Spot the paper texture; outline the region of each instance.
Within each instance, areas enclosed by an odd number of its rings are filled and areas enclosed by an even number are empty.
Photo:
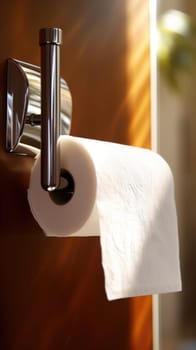
[[[54,225],[52,229],[44,232],[48,235],[59,235],[55,231],[55,221],[60,220],[65,222],[65,231],[58,236],[72,235],[79,236],[100,235],[100,240],[105,281],[106,293],[109,300],[140,295],[163,293],[181,290],[181,282],[179,256],[178,233],[176,211],[174,197],[174,187],[172,174],[168,165],[160,156],[149,150],[101,141],[63,136],[60,141],[63,146],[63,166],[67,164],[65,160],[68,155],[68,150],[65,146],[67,139],[71,139],[81,145],[88,153],[94,164],[87,172],[90,180],[95,168],[97,187],[92,197],[83,195],[82,202],[85,208],[87,200],[91,200],[92,211],[88,211],[89,215],[80,228],[68,232],[66,228],[66,211],[56,218],[52,208],[48,210],[49,204],[45,204],[46,218],[50,224],[50,215],[54,216]],[[37,176],[36,183],[33,187],[34,178],[30,183],[29,198],[33,195],[41,197]],[[69,219],[77,222],[77,214],[81,211],[75,210],[73,205],[73,212],[69,214]],[[76,156],[76,174],[80,174],[82,165],[77,163]],[[89,188],[87,179],[84,178],[83,186],[88,193]],[[32,213],[39,211],[39,207],[33,208]]]

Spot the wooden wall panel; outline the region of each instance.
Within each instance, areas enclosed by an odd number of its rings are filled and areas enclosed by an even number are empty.
[[[4,153],[5,111],[5,61],[9,56],[39,65],[38,29],[42,27],[51,26],[63,27],[64,35],[64,44],[62,49],[61,70],[62,76],[68,81],[73,97],[73,118],[72,135],[81,136],[128,144],[134,144],[145,147],[149,147],[149,80],[148,1],[142,0],[71,0],[63,1],[13,0],[9,2],[2,0],[0,18],[1,22],[0,79],[0,164],[1,177],[0,202],[0,350],[74,350],[78,349],[93,350],[152,350],[152,312],[151,297],[134,298],[108,302],[105,295],[99,238],[46,238],[34,220],[29,209],[26,193],[33,160],[28,158]]]

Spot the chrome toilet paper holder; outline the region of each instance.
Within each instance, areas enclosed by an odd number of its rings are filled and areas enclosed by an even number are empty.
[[[41,186],[47,191],[53,191],[58,188],[60,176],[59,155],[59,151],[57,146],[58,136],[70,133],[72,106],[72,100],[70,91],[64,79],[60,78],[60,46],[62,42],[62,30],[58,28],[45,28],[40,30],[39,37],[39,41],[41,48],[41,68],[31,64],[10,58],[7,63],[7,100],[6,123],[6,151],[29,154],[29,152],[35,154],[37,149],[41,149]]]

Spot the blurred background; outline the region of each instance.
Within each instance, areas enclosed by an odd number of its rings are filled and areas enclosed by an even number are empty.
[[[154,40],[154,45],[158,44],[157,77],[157,94],[155,104],[157,101],[157,149],[170,165],[174,174],[176,190],[176,197],[178,214],[181,255],[181,261],[183,288],[183,292],[159,296],[159,314],[160,350],[191,350],[196,349],[196,304],[195,300],[196,292],[196,2],[192,0],[157,0],[156,5],[156,11],[158,31],[159,35]]]

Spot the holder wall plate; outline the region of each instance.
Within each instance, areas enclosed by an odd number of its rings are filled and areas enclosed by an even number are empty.
[[[40,149],[41,147],[41,71],[39,66],[34,65],[11,58],[7,62],[7,101],[6,124],[6,150],[9,152],[20,152],[21,146],[28,151],[30,146]],[[61,97],[60,120],[60,135],[69,134],[71,126],[72,102],[71,94],[66,82],[62,77],[60,83]]]

